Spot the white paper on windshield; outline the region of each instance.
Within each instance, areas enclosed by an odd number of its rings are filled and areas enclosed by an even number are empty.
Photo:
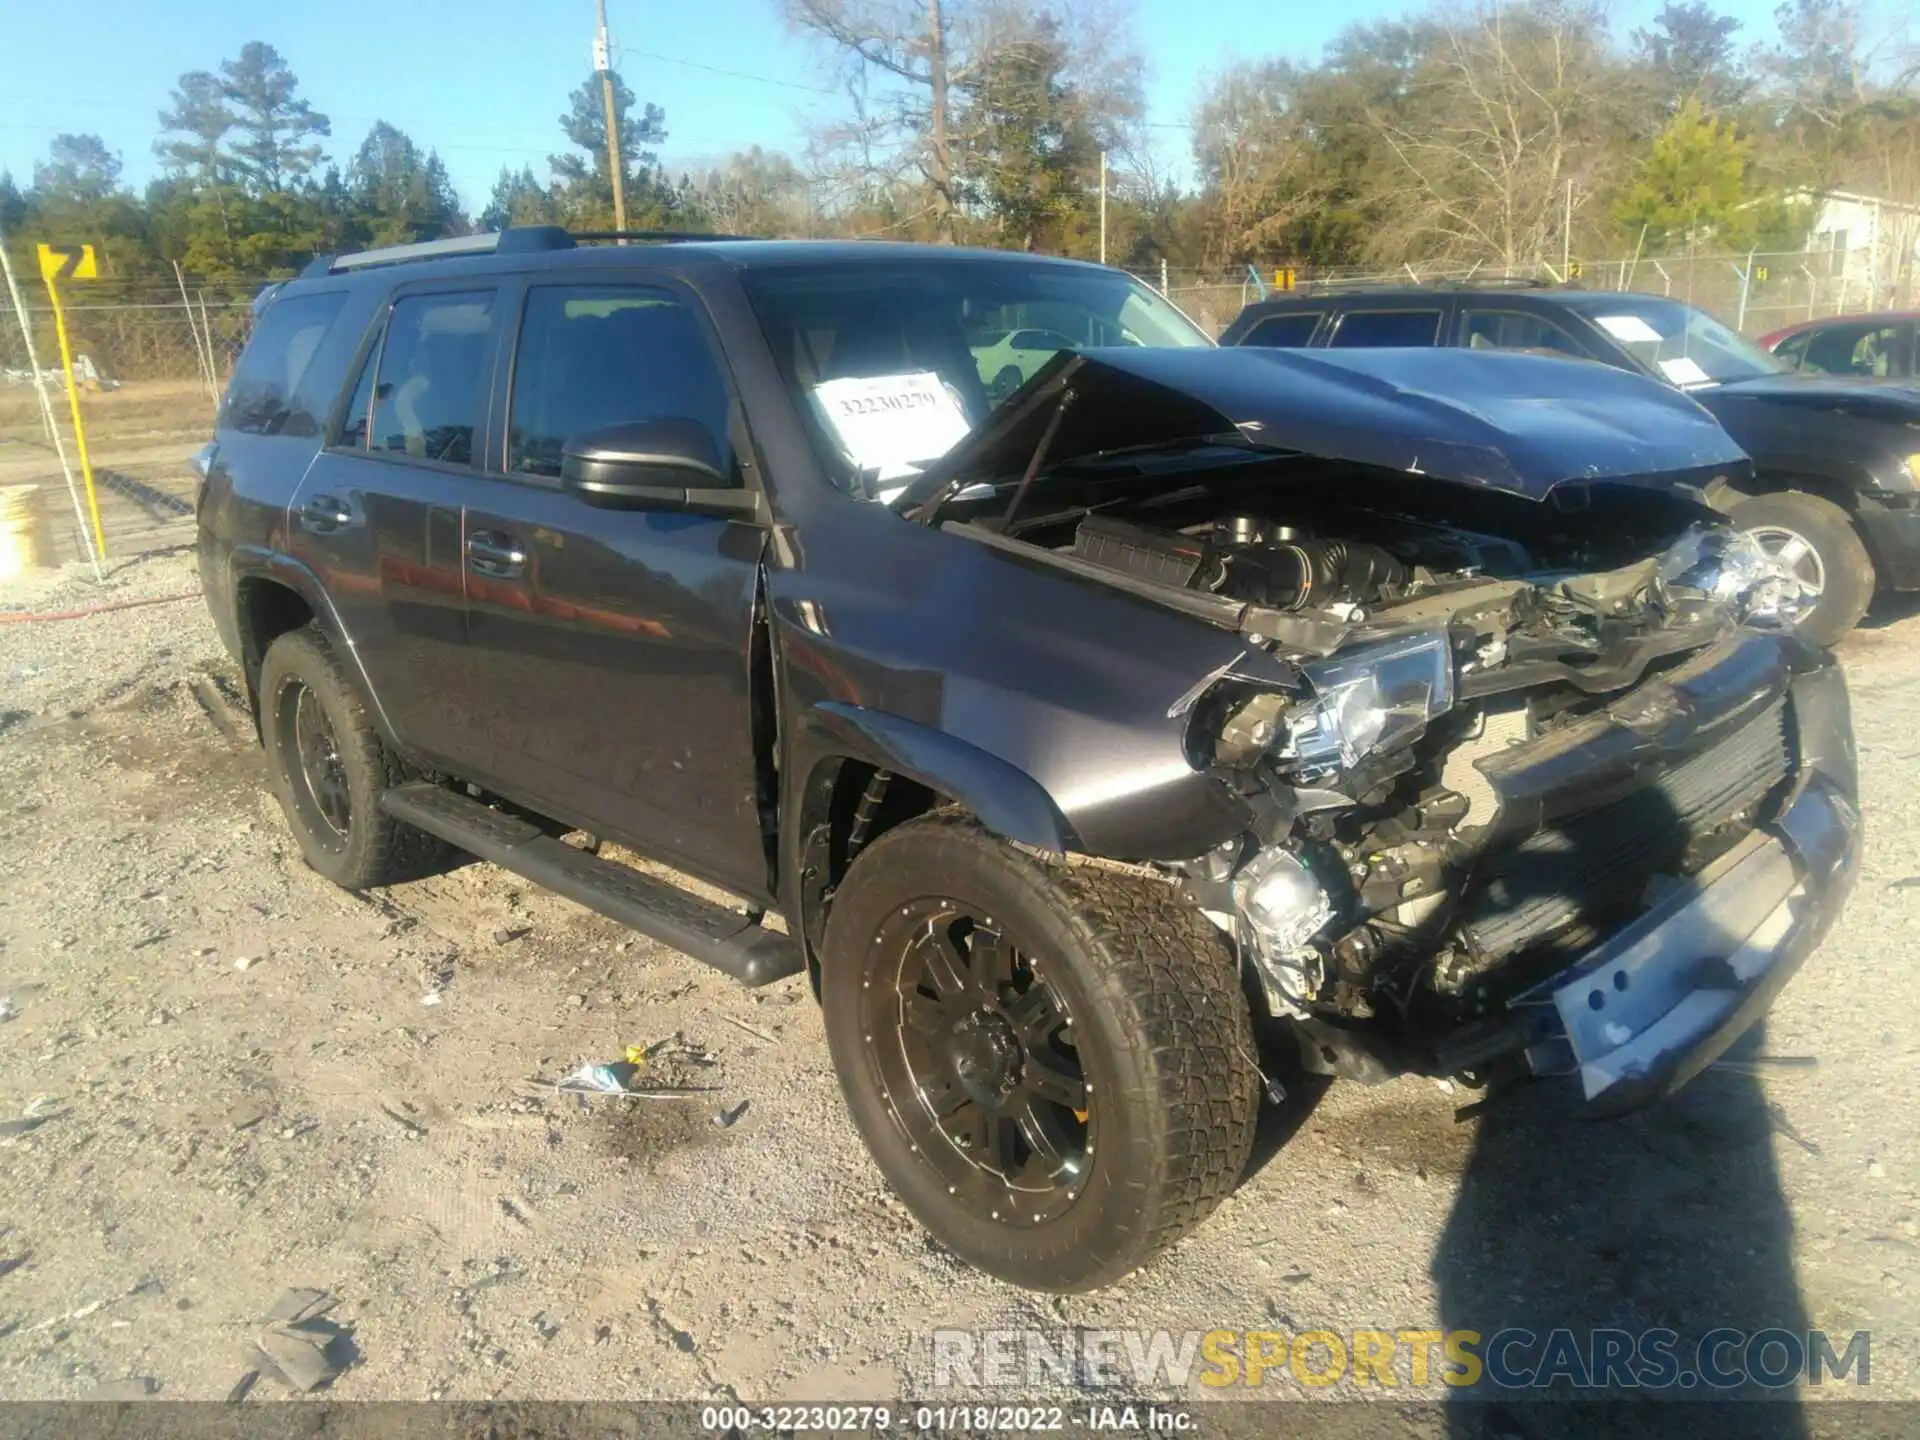
[[[1683,386],[1710,382],[1711,378],[1696,361],[1689,357],[1683,356],[1658,361],[1658,368],[1674,385]]]
[[[1641,317],[1634,315],[1601,315],[1595,317],[1595,322],[1615,338],[1624,343],[1642,343],[1659,344],[1663,337]]]
[[[968,433],[969,426],[955,397],[934,372],[838,379],[817,384],[813,391],[839,441],[860,469],[877,471],[880,481],[899,480],[916,474],[926,463],[942,455]]]

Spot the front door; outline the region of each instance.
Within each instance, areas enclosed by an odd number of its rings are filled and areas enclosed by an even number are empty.
[[[472,474],[497,316],[496,291],[471,285],[401,290],[363,356],[348,406],[294,495],[289,514],[290,549],[318,575],[362,664],[380,711],[402,745],[427,759],[456,768],[475,740],[460,674],[465,663],[461,515],[465,487]]]
[[[561,454],[568,440],[609,425],[667,417],[689,418],[708,428],[731,474],[730,393],[696,299],[671,285],[597,282],[528,285],[509,382],[499,390],[508,414],[485,475],[468,487],[465,536],[469,692],[487,712],[480,772],[504,793],[620,838],[742,894],[765,897],[770,874],[761,826],[749,680],[758,568],[766,533],[748,522],[687,514],[592,507],[560,487]]]

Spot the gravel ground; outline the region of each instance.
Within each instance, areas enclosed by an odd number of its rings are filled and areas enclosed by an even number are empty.
[[[16,1015],[0,1023],[0,1117],[44,1121],[0,1140],[0,1397],[56,1399],[147,1376],[165,1398],[220,1399],[235,1385],[264,1310],[289,1285],[328,1289],[356,1360],[331,1387],[340,1398],[882,1398],[928,1394],[927,1335],[935,1327],[1333,1330],[1667,1325],[1693,1336],[1717,1325],[1873,1332],[1870,1397],[1920,1399],[1919,1171],[1920,915],[1920,614],[1886,616],[1848,641],[1870,850],[1850,912],[1772,1012],[1762,1043],[1772,1056],[1818,1056],[1818,1068],[1717,1068],[1669,1106],[1616,1124],[1572,1125],[1531,1097],[1455,1123],[1460,1096],[1423,1079],[1297,1095],[1265,1117],[1257,1170],[1209,1222],[1168,1257],[1111,1291],[1065,1301],[1023,1293],[955,1265],[893,1201],[844,1119],[815,1008],[801,979],[753,992],[483,864],[356,899],[304,869],[265,790],[258,752],[223,731],[234,677],[201,605],[174,602],[62,623],[0,625],[0,987]],[[9,589],[0,608],[46,610],[193,590],[190,556],[174,552],[123,565],[104,594],[72,572]],[[570,1101],[524,1082],[665,1041],[648,1068],[662,1082],[712,1086],[697,1101]],[[1276,1372],[1262,1394],[1308,1394]]]

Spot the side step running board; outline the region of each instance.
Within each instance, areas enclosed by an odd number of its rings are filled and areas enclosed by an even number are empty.
[[[799,972],[805,967],[798,945],[787,936],[764,928],[742,914],[711,903],[629,867],[601,860],[551,837],[529,822],[433,784],[412,783],[384,791],[379,804],[386,813],[587,907],[717,969],[750,986],[764,985]]]

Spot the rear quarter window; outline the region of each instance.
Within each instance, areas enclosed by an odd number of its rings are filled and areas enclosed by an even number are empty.
[[[294,397],[327,331],[344,306],[347,298],[344,291],[282,298],[269,305],[260,318],[236,368],[221,412],[222,427],[247,434],[313,433],[312,423],[292,427]]]

